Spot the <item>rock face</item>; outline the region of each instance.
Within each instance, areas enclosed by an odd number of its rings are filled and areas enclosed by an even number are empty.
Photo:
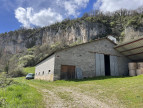
[[[81,23],[76,23],[71,26],[67,27],[64,29],[63,30],[62,26],[58,26],[52,27],[52,26],[41,28],[29,30],[19,30],[11,32],[4,34],[0,34],[0,67],[1,69],[1,64],[5,65],[7,60],[11,58],[11,55],[19,53],[23,53],[26,49],[31,48],[34,46],[39,45],[48,44],[50,45],[59,42],[67,43],[68,44],[76,42],[86,42],[90,40],[98,38],[104,36],[108,35],[108,33],[109,27],[107,27],[100,23],[95,23],[83,22]],[[143,28],[139,28],[138,30],[133,29],[132,27],[129,27],[125,29],[125,33],[124,42],[135,38],[140,36],[143,35]]]
[[[78,24],[74,26],[69,27],[65,29],[64,30],[59,27],[57,30],[56,28],[56,30],[49,27],[41,28],[42,29],[28,30],[21,31],[23,30],[12,32],[10,32],[5,35],[1,35],[0,38],[0,48],[1,54],[5,53],[14,54],[19,53],[23,51],[28,48],[30,48],[36,45],[49,44],[53,44],[57,42],[63,41],[69,43],[67,44],[78,41],[85,42],[86,42],[92,39],[98,38],[99,35],[105,35],[106,33],[106,28],[104,25],[97,23],[89,23],[85,22],[87,23]]]
[[[75,42],[86,42],[92,39],[94,39],[98,38],[107,34],[107,27],[102,24],[98,23],[95,23],[83,22],[81,23],[76,23],[73,25],[64,29],[61,27],[59,27],[55,26],[54,28],[50,26],[48,27],[41,28],[29,30],[19,30],[11,32],[4,34],[0,34],[0,69],[6,65],[8,60],[11,59],[12,55],[19,53],[24,53],[25,50],[34,46],[39,45],[48,44],[50,45],[59,42],[61,42],[69,44]]]
[[[135,39],[141,36],[143,36],[143,27],[141,27],[136,30],[132,27],[128,27],[126,28],[125,29],[125,36],[123,40],[123,42],[125,42],[129,41],[133,39]]]

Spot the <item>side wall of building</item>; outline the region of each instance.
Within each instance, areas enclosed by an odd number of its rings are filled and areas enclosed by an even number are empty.
[[[61,70],[61,66],[64,65],[70,65],[75,66],[82,71],[82,76],[85,77],[95,77],[96,75],[96,63],[95,65],[96,57],[96,53],[100,54],[104,54],[109,55],[116,56],[118,57],[118,61],[119,73],[118,75],[127,75],[128,73],[127,65],[129,60],[119,53],[114,49],[115,44],[106,39],[102,39],[97,41],[85,44],[79,45],[75,47],[70,48],[60,51],[55,54],[55,65],[54,80],[56,80],[60,79]]]
[[[55,80],[53,78],[54,74],[55,60],[55,55],[53,55],[49,57],[37,65],[36,64],[35,73],[35,79],[46,80],[51,81]]]
[[[132,61],[128,59],[124,56],[120,56],[122,57],[118,57],[118,66],[119,72],[119,76],[128,76],[129,75],[128,64],[128,63]]]

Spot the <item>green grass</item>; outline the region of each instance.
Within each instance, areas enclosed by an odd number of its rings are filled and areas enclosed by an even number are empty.
[[[24,72],[27,73],[35,73],[35,67],[26,67],[25,69],[24,67]]]
[[[38,80],[26,80],[23,78],[15,78],[14,80],[20,83],[12,85],[6,88],[6,92],[4,93],[1,89],[0,92],[0,97],[4,96],[7,100],[8,104],[8,108],[14,108],[15,106],[19,108],[42,108],[42,97],[39,92],[38,92],[33,88],[28,85],[32,85],[41,89],[45,89],[49,90],[53,92],[62,99],[63,99],[68,102],[74,101],[72,97],[70,92],[66,92],[59,89],[62,88],[67,88],[75,90],[75,91],[99,100],[106,103],[107,104],[111,105],[113,104],[118,106],[122,106],[122,105],[127,108],[142,108],[143,104],[143,75],[139,76],[133,77],[100,77],[82,80],[65,81],[63,80],[51,82],[44,81]]]
[[[5,101],[2,106],[1,104],[0,107],[13,108],[41,108],[45,107],[43,105],[43,98],[42,96],[35,88],[31,87],[27,84],[23,82],[19,82],[17,83],[16,81],[16,83],[9,86],[4,89],[0,89],[0,99],[5,99]]]
[[[114,102],[114,104],[121,105],[121,104],[127,107],[128,108],[141,108],[143,105],[143,74],[142,76],[130,77],[99,77],[91,79],[82,80],[66,81],[60,80],[62,81],[48,82],[46,81],[32,80],[27,83],[29,83],[36,86],[50,90],[55,89],[59,87],[69,87],[77,89],[80,92],[90,96],[94,98],[94,97],[100,100],[102,100],[106,103],[108,103],[108,99],[109,100]],[[67,99],[68,102],[68,98],[69,99],[71,98],[67,96],[70,94],[66,94],[66,91],[65,94],[60,94],[61,97]]]

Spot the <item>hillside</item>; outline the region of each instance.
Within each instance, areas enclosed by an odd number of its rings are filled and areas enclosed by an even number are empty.
[[[22,72],[22,67],[32,66],[34,65],[40,60],[47,55],[56,50],[60,48],[66,47],[84,42],[87,42],[95,39],[104,37],[108,35],[112,35],[117,38],[119,42],[127,41],[136,37],[141,36],[143,35],[143,9],[141,8],[140,8],[136,10],[126,10],[122,9],[111,13],[103,13],[99,11],[94,11],[90,13],[86,13],[80,18],[69,20],[71,19],[66,19],[60,23],[56,23],[50,26],[41,28],[30,29],[26,30],[27,29],[21,29],[14,31],[13,31],[6,33],[0,34],[0,70],[4,70],[8,73],[13,73],[17,72],[17,74],[13,74],[12,76],[19,76],[18,72]]]

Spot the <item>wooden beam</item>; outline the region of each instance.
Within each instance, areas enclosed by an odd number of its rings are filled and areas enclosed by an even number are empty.
[[[95,53],[107,55],[115,56],[122,57],[120,55],[116,55],[107,53],[103,53],[97,52],[87,51],[90,53]]]

